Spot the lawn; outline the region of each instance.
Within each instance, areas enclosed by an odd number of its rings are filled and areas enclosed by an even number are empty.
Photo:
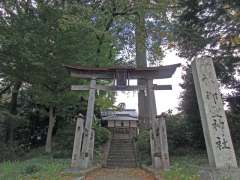
[[[62,159],[55,159],[50,156],[46,155],[40,155],[34,158],[22,161],[9,162],[4,162],[0,164],[0,180],[73,180],[74,178],[73,176],[65,175],[63,172],[64,169],[69,167],[70,163],[70,160]],[[162,176],[167,180],[199,180],[198,171],[200,166],[207,163],[206,155],[201,154],[196,155],[179,156],[175,156],[171,157],[171,169],[168,171],[163,173]]]
[[[168,171],[164,172],[162,176],[166,179],[164,180],[199,180],[199,176],[198,173],[201,167],[208,164],[207,156],[204,154],[200,153],[198,154],[192,154],[184,156],[176,156],[170,157],[171,159],[171,169]]]
[[[69,160],[61,159],[54,159],[48,156],[43,156],[39,157],[23,161],[7,162],[1,163],[0,166],[0,180],[70,180],[74,177],[66,176],[62,173],[62,169],[69,167],[70,162]]]

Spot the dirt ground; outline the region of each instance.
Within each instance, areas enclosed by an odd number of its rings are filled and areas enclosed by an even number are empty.
[[[154,176],[151,174],[143,170],[138,168],[134,168],[118,169],[119,168],[111,169],[104,169],[104,168],[95,171],[89,174],[86,178],[86,180],[155,180]]]

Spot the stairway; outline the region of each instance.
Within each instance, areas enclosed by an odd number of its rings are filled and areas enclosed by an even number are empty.
[[[131,138],[128,137],[118,136],[112,139],[110,150],[107,161],[107,167],[110,168],[118,168],[116,167],[125,168],[132,168],[136,167],[136,162],[134,150],[134,146]]]

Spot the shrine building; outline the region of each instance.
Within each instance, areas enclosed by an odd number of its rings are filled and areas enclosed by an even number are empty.
[[[127,134],[135,136],[137,133],[138,120],[138,116],[136,110],[134,109],[126,109],[118,111],[110,110],[111,109],[104,111],[101,112],[102,120],[103,121],[105,121],[107,125],[107,128],[111,130],[110,131],[114,133],[118,133]]]

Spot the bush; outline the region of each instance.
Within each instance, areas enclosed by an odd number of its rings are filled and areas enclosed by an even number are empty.
[[[101,145],[105,143],[109,140],[110,136],[110,131],[106,128],[98,126],[93,127],[95,128],[95,147],[97,148]]]
[[[166,116],[167,134],[169,150],[169,152],[172,154],[176,153],[175,152],[179,154],[181,151],[181,149],[185,149],[185,147],[191,147],[190,142],[191,136],[187,128],[186,122],[182,116],[180,115],[182,114],[179,114],[175,115],[168,115]],[[180,151],[175,151],[178,150]]]
[[[22,173],[27,174],[33,174],[41,170],[39,169],[42,168],[38,165],[34,164],[30,164],[28,165],[24,168],[24,172]]]
[[[140,164],[144,164],[149,165],[151,164],[151,153],[150,140],[150,136],[149,131],[145,130],[141,131],[140,132],[136,139],[137,155],[137,160]]]
[[[23,156],[26,152],[24,148],[21,145],[17,144],[8,145],[4,143],[1,143],[0,141],[0,154],[1,152],[0,158],[0,162],[8,160],[14,160],[18,159]]]
[[[53,154],[52,154],[54,158],[71,158],[71,154],[73,149],[74,137],[75,133],[76,123],[74,122],[64,122],[58,129],[56,134],[54,137],[54,143]]]

